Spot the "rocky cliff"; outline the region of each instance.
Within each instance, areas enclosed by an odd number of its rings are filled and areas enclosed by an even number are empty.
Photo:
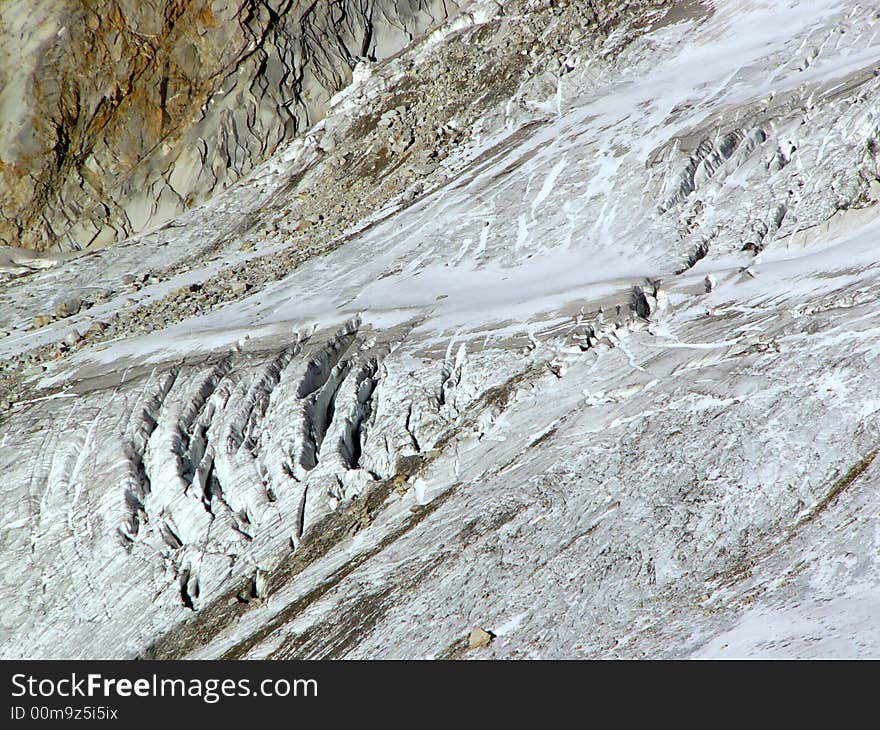
[[[38,4],[17,0],[0,5],[0,54],[20,61],[0,68],[0,245],[61,251],[106,245],[163,223],[236,181],[273,153],[280,144],[321,119],[331,97],[351,80],[352,70],[360,60],[373,61],[393,55],[420,33],[458,10],[455,0],[241,0],[233,2],[198,0],[99,1],[57,0]]]

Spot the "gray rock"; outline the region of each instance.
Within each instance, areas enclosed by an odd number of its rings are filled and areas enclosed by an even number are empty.
[[[234,280],[231,284],[230,289],[233,295],[237,297],[241,296],[247,292],[249,287],[247,283],[239,280]]]
[[[63,300],[56,305],[55,315],[58,319],[69,317],[79,313],[83,304],[81,297],[73,296]]]
[[[82,342],[83,338],[81,334],[75,329],[73,329],[64,337],[63,342],[66,346],[72,347],[80,342]]]

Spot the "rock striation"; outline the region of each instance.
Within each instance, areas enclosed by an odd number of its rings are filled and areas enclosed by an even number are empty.
[[[163,223],[240,179],[287,141],[322,118],[333,95],[350,82],[356,64],[390,57],[422,32],[458,11],[455,0],[137,0],[52,0],[35,6],[25,0],[12,0],[0,6],[0,56],[21,61],[0,68],[0,244],[53,252],[107,245]]]

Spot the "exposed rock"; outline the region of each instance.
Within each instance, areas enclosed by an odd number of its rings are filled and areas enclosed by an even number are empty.
[[[99,335],[107,329],[107,324],[101,321],[92,321],[89,325],[85,332],[85,337],[95,337]]]
[[[69,347],[71,347],[83,341],[82,335],[75,329],[69,332],[64,338],[63,343]]]
[[[6,111],[0,130],[0,245],[65,250],[109,244],[172,218],[247,174],[285,141],[323,117],[332,96],[351,80],[354,61],[362,55],[374,60],[392,55],[423,30],[458,10],[455,0],[333,0],[305,3],[276,0],[269,3],[148,0],[118,0],[96,9],[71,0],[43,1],[38,9],[24,0],[7,0],[0,9],[0,53],[22,61],[0,73],[0,102]]]
[[[81,309],[83,305],[83,302],[81,298],[75,296],[64,299],[56,305],[55,314],[56,318],[61,319],[77,314]]]
[[[470,632],[468,640],[468,645],[470,649],[474,649],[487,647],[494,639],[494,634],[483,629],[484,628],[477,627]]]
[[[233,296],[240,296],[247,292],[248,288],[247,283],[239,280],[236,280],[231,283],[230,288]]]
[[[43,327],[48,324],[56,320],[56,315],[48,313],[42,313],[32,317],[32,326],[37,329]]]

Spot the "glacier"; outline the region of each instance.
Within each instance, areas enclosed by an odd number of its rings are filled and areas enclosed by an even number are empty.
[[[880,356],[880,13],[869,4],[844,0],[741,0],[579,3],[470,2],[384,60],[358,60],[350,84],[330,98],[325,116],[234,183],[178,216],[107,246],[43,254],[4,247],[0,267],[0,555],[3,561],[0,655],[6,658],[484,658],[877,657],[880,653],[880,393],[876,374]],[[480,627],[492,640],[474,647],[467,637]]]

